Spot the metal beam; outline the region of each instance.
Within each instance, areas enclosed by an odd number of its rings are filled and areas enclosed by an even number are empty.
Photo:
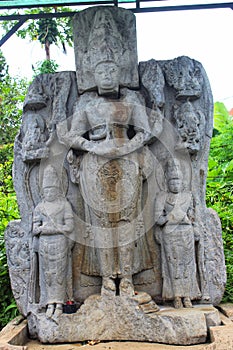
[[[150,7],[139,7],[143,4],[155,0],[136,0],[136,2],[132,0],[136,7],[127,9],[135,13],[159,12],[170,11],[196,10],[211,9],[216,9],[229,8],[233,10],[233,2],[227,3],[200,4],[194,5],[185,5]],[[19,20],[12,28],[0,41],[0,48],[28,19],[51,18],[70,17],[74,16],[76,12],[55,12],[53,13],[43,13],[22,15],[18,14],[10,15],[0,15],[0,21],[11,20]],[[79,5],[95,5],[99,4],[112,5],[118,6],[117,5],[125,3],[129,3],[131,1],[108,0],[104,1],[100,1],[87,1],[79,2]],[[156,0],[159,1],[167,1],[165,0]]]
[[[23,8],[31,8],[42,7],[61,6],[78,6],[80,2],[79,0],[52,0],[36,0],[38,1],[32,0],[12,0],[8,1],[0,0],[0,9],[11,9],[16,8],[14,9]]]
[[[154,12],[173,11],[193,10],[216,9],[227,8],[229,8],[233,10],[233,2],[229,3],[220,3],[204,4],[182,5],[168,6],[150,7],[146,7],[138,9],[132,10],[135,12]],[[144,3],[154,0],[140,0],[141,4]]]
[[[228,8],[233,9],[233,2],[227,3],[200,4],[194,5],[183,5],[169,6],[147,7],[140,7],[144,4],[155,0],[138,0],[132,2],[137,6],[134,8],[127,8],[135,13],[152,12],[160,12],[173,11],[194,10],[213,9],[217,9]],[[48,18],[71,17],[77,12],[57,12],[55,13],[43,13],[23,15],[16,14],[12,15],[0,15],[0,20],[19,20],[25,18],[29,19]],[[85,1],[79,2],[79,5],[85,6],[88,5],[92,6],[93,5],[115,5],[115,1],[109,0],[104,1],[99,0],[95,1]],[[122,5],[129,2],[118,1],[118,5]],[[156,0],[159,1],[165,1],[163,0]]]
[[[25,18],[21,18],[11,29],[5,36],[4,35],[0,41],[0,47],[17,31],[27,20],[29,18],[23,17]]]

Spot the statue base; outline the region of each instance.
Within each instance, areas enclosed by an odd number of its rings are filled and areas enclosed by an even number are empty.
[[[70,314],[62,313],[58,319],[47,318],[44,311],[38,309],[38,305],[31,305],[31,309],[28,318],[28,324],[30,336],[38,339],[43,343],[57,343],[78,342],[90,340],[108,341],[114,340],[154,342],[167,344],[180,345],[187,345],[205,343],[207,339],[209,326],[216,326],[221,324],[219,313],[217,309],[210,305],[196,305],[192,308],[175,309],[172,307],[163,307],[157,312],[149,311],[149,313],[143,309],[139,303],[131,298],[118,296],[110,297],[103,297],[99,295],[91,295],[84,303],[76,313]]]

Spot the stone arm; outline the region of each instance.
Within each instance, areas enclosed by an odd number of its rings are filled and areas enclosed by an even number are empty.
[[[128,124],[133,126],[135,131],[135,135],[132,139],[128,140],[121,146],[116,147],[113,140],[107,140],[98,145],[92,150],[94,154],[100,155],[104,157],[110,158],[119,157],[126,155],[138,150],[151,141],[155,135],[153,135],[146,111],[145,105],[139,99],[135,93],[132,97],[131,94],[128,102],[131,107],[131,117]],[[158,128],[158,133],[160,134],[162,130],[163,118],[161,114],[157,114],[156,121]]]
[[[64,220],[63,224],[58,224],[56,225],[57,231],[58,233],[67,234],[71,233],[73,231],[74,227],[74,221],[73,216],[72,209],[69,203],[67,203],[69,202],[65,203],[64,216]]]
[[[191,224],[191,220],[188,216],[188,212],[190,207],[191,201],[191,192],[182,192],[177,195],[177,199],[175,200],[175,204],[173,208],[167,215],[168,220],[168,224],[175,225],[173,224],[189,225]]]
[[[74,227],[74,223],[72,209],[69,203],[65,201],[64,206],[58,215],[64,216],[63,217],[62,223],[58,223],[56,220],[52,220],[49,216],[48,218],[45,211],[45,213],[43,212],[43,208],[41,208],[40,203],[35,209],[33,219],[33,236],[38,236],[41,234],[47,234],[51,235],[56,234],[68,234],[72,232]]]
[[[40,209],[40,205],[39,205],[35,208],[33,216],[33,231],[32,229],[33,236],[38,236],[41,232],[42,221],[42,217]]]
[[[150,113],[150,125],[151,131],[153,138],[158,138],[162,132],[163,130],[163,123],[164,117],[160,109],[156,106],[155,109],[151,110]]]
[[[47,217],[45,209],[42,203],[39,203],[35,209],[34,211],[33,220],[33,234],[34,238],[36,235],[37,237],[42,234],[54,234],[56,231],[56,227],[54,223],[51,219]]]
[[[154,211],[155,217],[155,223],[159,226],[163,226],[168,220],[167,214],[165,208],[166,199],[167,193],[165,192],[161,192],[157,197],[155,201],[155,207]]]
[[[192,223],[191,222],[187,215],[188,210],[190,202],[190,193],[180,193],[174,205],[175,206],[167,205],[166,200],[166,193],[162,196],[157,199],[155,205],[155,216],[157,225],[162,226],[166,224],[171,225],[182,224],[186,224],[190,225]],[[166,208],[169,207],[169,209]]]
[[[75,112],[72,118],[70,131],[69,129],[68,131],[68,125],[67,120],[65,120],[59,123],[56,128],[57,132],[57,135],[59,142],[63,144],[69,148],[72,148],[77,150],[88,151],[92,151],[95,145],[93,141],[89,141],[82,136],[90,129],[90,128],[85,111],[80,110]]]
[[[138,131],[136,135],[130,140],[129,140],[121,146],[115,146],[114,141],[115,140],[107,140],[99,144],[95,144],[94,147],[92,147],[90,151],[95,154],[108,158],[115,158],[123,156],[131,153],[138,150],[144,146],[146,144],[147,144],[150,139],[150,134],[142,131]]]

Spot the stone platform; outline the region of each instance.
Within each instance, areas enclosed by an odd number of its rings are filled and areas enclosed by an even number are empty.
[[[159,312],[145,313],[138,303],[138,302],[130,298],[122,297],[103,298],[99,295],[90,296],[75,314],[62,314],[58,320],[47,319],[44,312],[39,313],[36,309],[32,309],[28,319],[29,332],[33,338],[38,339],[43,343],[54,343],[79,342],[91,340],[108,341],[112,340],[157,342],[166,344],[183,345],[197,344],[206,342],[208,335],[208,330],[210,326],[218,326],[221,322],[218,310],[212,306],[208,305],[198,305],[191,309],[175,309],[171,307],[162,307]]]
[[[26,348],[29,350],[75,350],[79,349],[92,350],[92,349],[99,350],[217,350],[233,350],[233,323],[230,318],[219,312],[221,320],[221,326],[209,327],[209,338],[207,343],[197,345],[177,346],[154,343],[142,342],[104,342],[94,341],[82,343],[64,344],[58,344],[48,345],[42,344],[38,341],[34,340],[29,340],[27,337],[27,325],[25,320],[19,323],[19,320],[12,320],[0,333],[0,350],[26,350]],[[226,314],[226,310],[229,312],[233,311],[233,305],[228,303],[225,308],[225,304],[221,304],[219,309]],[[159,312],[167,312],[167,310],[162,310]]]

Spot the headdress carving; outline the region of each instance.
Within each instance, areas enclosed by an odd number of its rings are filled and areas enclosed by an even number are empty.
[[[110,6],[108,7],[97,7],[79,12],[75,15],[73,24],[74,30],[74,42],[76,65],[78,87],[79,93],[95,89],[96,87],[94,76],[95,67],[102,62],[115,62],[120,70],[120,86],[135,88],[139,87],[138,69],[136,39],[136,35],[135,16],[129,11]]]
[[[165,63],[165,76],[168,84],[176,90],[176,99],[180,100],[189,98],[193,100],[201,97],[202,91],[203,78],[201,72],[200,63],[190,58],[185,56],[181,56],[169,62]]]
[[[171,180],[172,179],[181,179],[183,176],[181,170],[180,164],[178,160],[176,159],[169,159],[166,165],[165,174],[167,181]]]
[[[44,169],[44,171],[42,185],[42,187],[43,189],[49,187],[54,187],[61,188],[61,184],[59,179],[58,176],[57,172],[53,166],[49,165]]]

